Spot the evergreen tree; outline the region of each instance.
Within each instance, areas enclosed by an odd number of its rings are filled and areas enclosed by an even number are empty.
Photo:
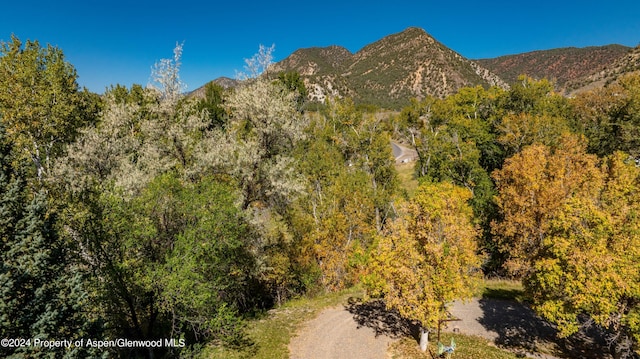
[[[85,293],[81,273],[69,265],[68,254],[55,229],[55,218],[48,209],[47,202],[44,192],[30,193],[24,174],[25,169],[21,167],[13,168],[10,163],[12,157],[10,147],[3,143],[0,147],[0,337],[31,339],[31,345],[20,345],[0,348],[0,354],[4,356],[37,358],[42,357],[83,357],[88,354],[81,348],[47,348],[35,346],[34,339],[49,340],[75,339],[92,332],[91,321],[80,313]],[[4,138],[0,127],[0,143]]]

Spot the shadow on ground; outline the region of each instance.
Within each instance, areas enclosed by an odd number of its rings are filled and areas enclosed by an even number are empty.
[[[516,301],[491,298],[481,298],[479,304],[483,315],[477,320],[486,330],[498,333],[498,338],[494,341],[498,345],[505,348],[523,349],[529,352],[543,352],[551,350],[557,356],[568,358],[600,359],[611,358],[609,350],[604,339],[605,333],[594,326],[584,328],[580,333],[565,339],[558,337],[556,327],[543,319],[527,306]]]
[[[366,302],[356,298],[350,298],[345,308],[348,312],[352,314],[354,319],[359,327],[366,327],[374,329],[376,336],[383,335],[396,339],[402,337],[411,336],[415,338],[419,338],[419,326],[415,323],[402,317],[396,310],[387,310],[382,300],[374,300]]]
[[[546,352],[561,358],[606,359],[612,358],[605,340],[606,333],[596,326],[586,327],[579,333],[567,339],[558,338],[556,327],[538,316],[534,311],[524,304],[513,300],[490,298],[485,297],[478,300],[480,315],[477,319],[478,323],[488,332],[497,333],[495,344],[506,349],[519,353],[527,352],[532,353]],[[382,300],[374,300],[366,302],[356,298],[350,298],[345,308],[352,315],[358,326],[372,328],[377,336],[384,335],[395,339],[410,336],[419,341],[419,325],[412,321],[405,319],[396,310],[387,310]]]

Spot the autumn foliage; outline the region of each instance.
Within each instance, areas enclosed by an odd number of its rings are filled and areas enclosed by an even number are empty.
[[[395,221],[386,233],[378,238],[370,275],[367,280],[372,295],[383,294],[387,307],[397,309],[403,316],[419,321],[424,329],[436,328],[440,320],[448,318],[448,306],[453,300],[472,297],[474,282],[480,274],[481,259],[476,255],[477,247],[478,229],[472,222],[472,211],[466,202],[471,198],[471,192],[446,182],[440,183],[425,183],[419,187],[414,198],[404,207],[404,215]]]

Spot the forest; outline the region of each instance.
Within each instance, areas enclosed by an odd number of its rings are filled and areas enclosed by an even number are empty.
[[[113,85],[100,95],[79,88],[76,71],[59,48],[14,38],[0,44],[0,338],[104,341],[106,348],[86,345],[52,348],[30,345],[3,345],[0,356],[18,358],[159,357],[195,357],[207,346],[249,346],[243,329],[246,321],[293,298],[337,291],[361,283],[371,298],[384,298],[386,305],[419,324],[425,334],[447,316],[447,304],[455,299],[470,297],[479,278],[498,277],[521,280],[532,309],[557,326],[561,336],[577,334],[585,323],[601,326],[618,358],[640,355],[640,74],[629,74],[605,86],[568,98],[555,93],[552,81],[521,77],[509,89],[468,87],[446,98],[413,99],[401,112],[389,113],[345,99],[332,99],[319,106],[308,106],[303,82],[296,73],[269,73],[270,49],[263,47],[247,64],[241,85],[231,90],[210,82],[202,99],[186,95],[179,76],[182,46],[177,44],[172,58],[158,61],[153,68],[151,85]],[[414,176],[420,185],[411,191],[399,178],[390,145],[393,140],[417,151]],[[116,346],[109,342],[124,338],[130,341],[174,340],[158,347]]]

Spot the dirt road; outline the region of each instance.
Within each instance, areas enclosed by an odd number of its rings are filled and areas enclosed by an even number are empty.
[[[377,333],[375,329],[365,326],[359,325],[354,316],[346,307],[342,306],[327,309],[320,313],[318,317],[306,324],[296,337],[292,339],[289,347],[291,359],[334,359],[338,358],[359,359],[386,359],[387,346],[393,340],[385,334]]]
[[[414,324],[401,318],[397,313],[387,311],[381,301],[364,303],[354,300],[347,305],[324,310],[313,320],[306,323],[289,345],[290,359],[387,359],[387,348],[392,341],[405,336],[417,338],[417,329]],[[610,358],[601,340],[597,340],[598,333],[589,333],[573,337],[569,340],[558,340],[554,327],[540,318],[528,307],[519,302],[487,298],[483,298],[464,303],[455,302],[451,309],[452,316],[462,320],[452,322],[447,330],[486,338],[499,346],[526,357],[542,359],[557,359],[548,351],[564,353],[560,357],[579,358]]]

